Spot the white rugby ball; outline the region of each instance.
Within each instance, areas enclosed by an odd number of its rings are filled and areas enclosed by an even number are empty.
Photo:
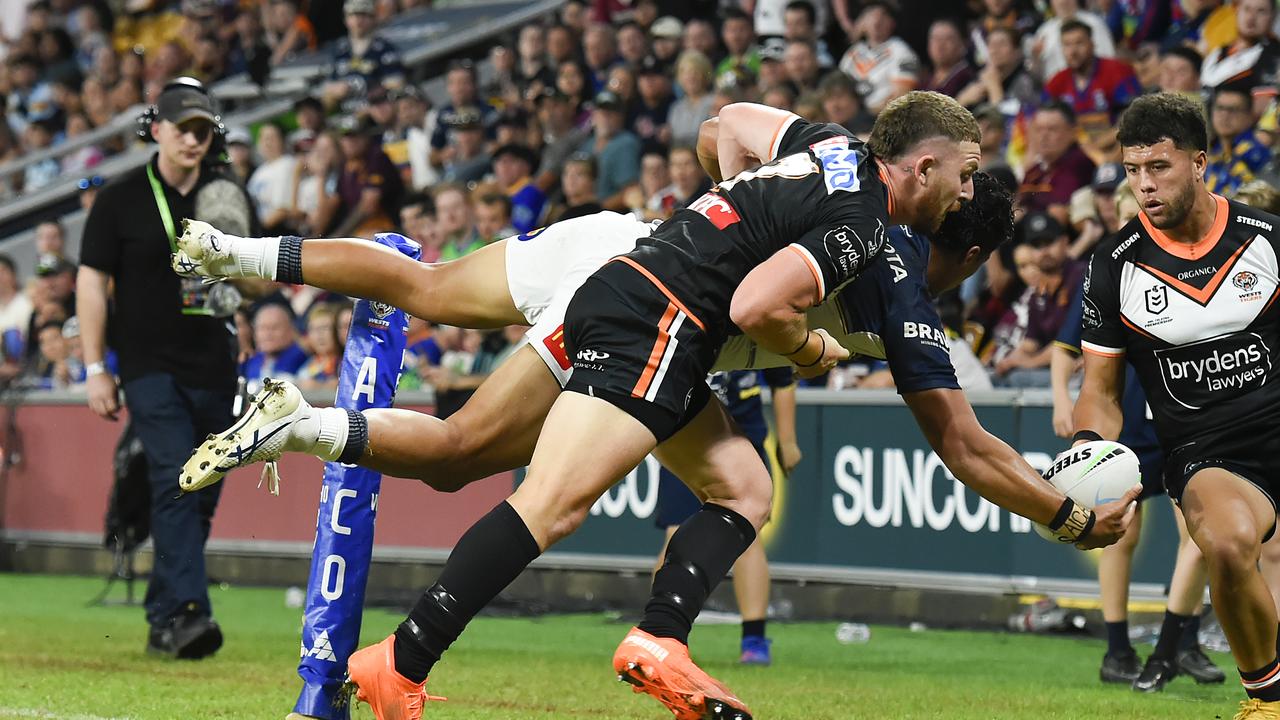
[[[1102,440],[1085,443],[1069,449],[1058,455],[1054,462],[1043,474],[1044,478],[1075,502],[1091,509],[1103,504],[1117,500],[1127,491],[1141,481],[1140,463],[1133,451],[1120,443]],[[1046,539],[1057,542],[1056,534],[1039,523],[1034,523],[1035,531]]]

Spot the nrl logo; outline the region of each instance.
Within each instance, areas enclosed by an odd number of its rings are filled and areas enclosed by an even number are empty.
[[[1145,293],[1146,308],[1152,315],[1159,315],[1167,309],[1168,303],[1168,288],[1162,284],[1148,289]]]
[[[1234,276],[1232,280],[1233,284],[1242,291],[1251,291],[1258,283],[1258,278],[1255,273],[1248,271],[1241,271]]]

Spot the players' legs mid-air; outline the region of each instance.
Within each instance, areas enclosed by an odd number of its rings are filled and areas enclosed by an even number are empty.
[[[647,426],[605,400],[567,391],[553,405],[524,481],[514,494],[475,524],[460,539],[434,586],[429,588],[393,636],[352,656],[349,667],[358,698],[370,703],[379,717],[400,717],[394,713],[425,696],[422,684],[444,651],[455,641],[470,620],[544,550],[577,528],[598,496],[656,448],[655,435]],[[628,634],[616,653],[613,666],[624,679],[673,708],[692,714],[720,708],[723,717],[750,717],[739,699],[696,667],[688,657],[687,640],[692,623],[707,597],[768,516],[772,484],[751,443],[740,435],[718,401],[709,403],[686,425],[656,449],[657,456],[708,502],[673,535],[663,568],[658,571],[642,622]]]
[[[1276,525],[1276,510],[1270,499],[1256,486],[1235,473],[1220,467],[1209,467],[1195,472],[1186,485],[1181,502],[1189,533],[1205,557],[1213,606],[1229,643],[1250,702],[1280,705],[1280,666],[1277,662],[1277,617],[1275,605],[1258,566],[1262,543]]]

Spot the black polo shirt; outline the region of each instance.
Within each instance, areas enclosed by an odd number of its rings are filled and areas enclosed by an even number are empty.
[[[101,189],[88,216],[82,240],[81,263],[110,275],[115,280],[114,301],[108,320],[108,344],[117,351],[121,378],[127,382],[149,373],[173,374],[182,385],[234,391],[236,380],[233,330],[227,319],[183,313],[185,291],[189,300],[192,287],[170,269],[171,246],[145,166],[114,179]],[[194,216],[196,193],[218,174],[205,167],[195,187],[185,197],[163,181],[153,157],[149,164],[165,193],[176,232],[180,232],[182,219]]]

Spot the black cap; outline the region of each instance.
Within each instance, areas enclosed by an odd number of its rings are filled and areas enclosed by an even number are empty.
[[[561,102],[567,102],[571,100],[569,96],[557,88],[553,84],[543,88],[538,97],[539,102],[546,100]]]
[[[56,254],[43,254],[37,260],[35,271],[36,277],[44,277],[57,274],[63,272],[71,272],[75,270],[76,266],[68,260]]]
[[[1065,235],[1065,230],[1059,221],[1046,212],[1034,211],[1025,215],[1019,225],[1021,237],[1021,242],[1037,247],[1041,247]]]
[[[178,124],[193,119],[199,118],[214,122],[218,120],[211,98],[204,89],[202,84],[192,78],[184,77],[172,81],[161,94],[157,102],[157,119],[169,121]]]
[[[758,54],[762,61],[771,61],[782,62],[784,58],[786,49],[786,42],[780,38],[769,38],[759,47]]]
[[[302,109],[309,108],[314,109],[322,114],[324,113],[324,106],[320,99],[314,96],[308,95],[300,98],[295,102],[293,108],[295,112],[301,111]]]
[[[603,90],[596,95],[593,101],[593,108],[596,109],[616,111],[622,111],[624,108],[624,104],[620,96],[613,92],[608,90]]]
[[[1113,192],[1125,177],[1125,172],[1123,166],[1119,163],[1106,163],[1099,166],[1096,171],[1092,183],[1092,187],[1095,191],[1108,192]]]
[[[532,172],[538,165],[536,152],[524,145],[517,143],[508,143],[497,148],[492,154],[491,158],[495,161],[504,156],[509,155],[526,162]]]
[[[637,70],[637,75],[667,75],[667,64],[653,55],[647,55],[639,62]]]
[[[357,136],[368,137],[378,133],[378,127],[376,122],[366,115],[353,115],[340,118],[335,124],[341,136]]]

